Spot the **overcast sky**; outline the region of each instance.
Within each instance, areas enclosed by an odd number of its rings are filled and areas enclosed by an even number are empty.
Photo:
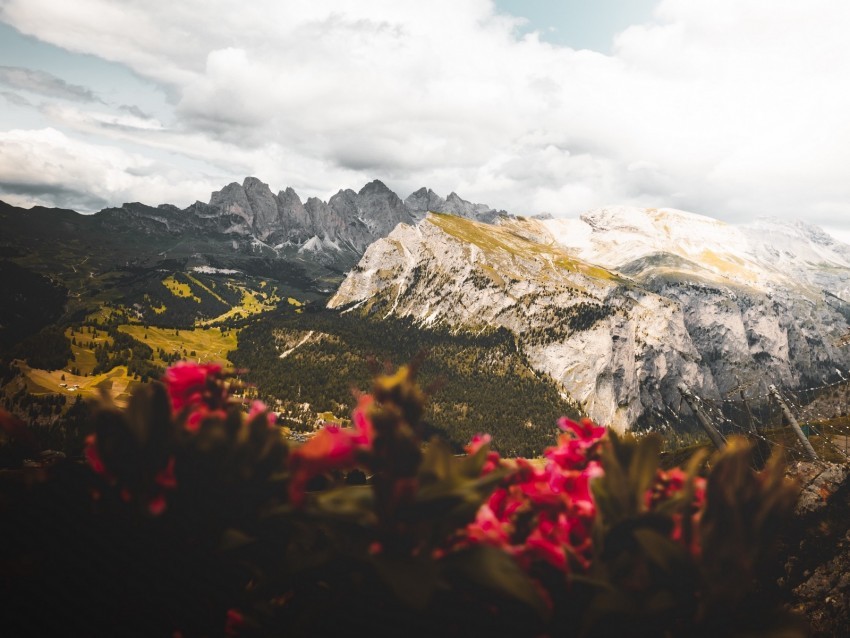
[[[843,0],[428,0],[0,0],[0,198],[18,205],[57,205],[88,211],[132,201],[186,205],[235,180],[255,174],[276,191],[292,185],[305,200],[380,179],[403,197],[423,185],[519,214],[546,212],[567,217],[608,203],[675,207],[735,222],[763,216],[805,219],[850,242],[850,3]]]

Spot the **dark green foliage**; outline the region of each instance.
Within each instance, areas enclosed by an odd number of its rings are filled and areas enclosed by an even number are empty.
[[[12,358],[25,359],[31,367],[47,370],[57,370],[65,367],[72,355],[71,345],[62,328],[53,324],[45,328],[36,334],[23,340],[12,352]]]
[[[146,344],[135,339],[126,333],[113,329],[108,332],[112,338],[112,343],[104,343],[97,346],[94,351],[97,362],[93,372],[95,374],[106,372],[117,366],[123,365],[127,366],[131,374],[137,374],[145,380],[149,377],[158,376],[163,371],[151,363],[153,356],[153,349]]]
[[[562,308],[547,308],[547,314],[536,318],[544,321],[547,326],[532,329],[526,333],[525,338],[531,344],[543,344],[565,339],[574,333],[588,330],[597,322],[613,314],[615,310],[606,304],[581,302]]]
[[[64,308],[68,292],[66,288],[50,278],[38,274],[9,261],[0,260],[0,354],[59,318]]]
[[[36,460],[26,468],[0,474],[0,559],[0,612],[7,635],[156,636],[471,636],[679,637],[750,636],[799,638],[806,634],[799,618],[782,611],[772,586],[775,540],[792,513],[797,493],[775,457],[761,474],[751,471],[752,447],[732,437],[726,449],[713,457],[707,480],[699,478],[703,456],[692,460],[685,471],[659,472],[658,439],[601,439],[599,472],[591,484],[597,511],[592,527],[593,556],[588,572],[555,569],[549,562],[523,563],[499,545],[455,543],[487,498],[530,468],[493,461],[487,445],[461,458],[437,440],[421,447],[423,396],[407,366],[374,382],[370,400],[361,402],[361,426],[347,431],[325,430],[300,448],[290,449],[263,413],[246,420],[221,391],[225,378],[206,376],[204,401],[173,415],[167,391],[157,383],[138,388],[125,411],[104,404],[85,421],[94,437],[86,453],[89,465],[41,453],[21,422],[0,411],[0,453],[10,446]],[[542,512],[565,494],[546,481],[534,489],[540,499],[529,506]],[[193,398],[195,387],[175,381],[170,397]],[[345,480],[355,466],[365,469],[370,479]]]
[[[213,318],[222,314],[229,310],[229,306],[213,296],[202,287],[197,285],[181,272],[177,271],[170,274],[176,281],[189,286],[192,296],[185,297],[173,295],[162,282],[167,274],[158,272],[159,277],[148,280],[146,284],[136,295],[147,296],[148,302],[142,311],[144,320],[149,325],[168,327],[176,326],[185,327],[192,327],[196,320]],[[160,313],[153,312],[153,308],[165,307],[164,311]]]
[[[647,636],[783,636],[798,638],[807,635],[801,619],[779,608],[774,587],[781,566],[776,554],[778,535],[791,519],[797,498],[797,486],[785,476],[781,454],[774,454],[763,472],[753,472],[755,448],[741,437],[731,437],[726,448],[712,457],[707,481],[696,477],[708,454],[701,450],[690,459],[684,472],[674,470],[658,485],[660,439],[654,436],[620,440],[610,432],[611,444],[602,454],[604,475],[591,485],[599,511],[594,529],[595,557],[589,580],[605,583],[593,597],[585,614],[584,636],[632,635],[636,627]],[[668,489],[671,480],[683,482],[683,489],[657,507],[649,507],[648,490]],[[706,502],[702,513],[693,505],[695,497]]]
[[[371,375],[366,362],[371,358],[393,362],[409,360],[424,350],[427,354],[419,373],[424,385],[444,382],[431,398],[425,418],[433,432],[440,433],[459,450],[475,433],[487,432],[492,435],[494,447],[507,455],[536,456],[553,443],[556,419],[564,414],[576,416],[574,408],[561,398],[553,382],[532,370],[508,330],[498,330],[476,335],[419,328],[408,321],[389,319],[378,322],[326,310],[302,313],[282,312],[271,319],[249,325],[240,332],[238,349],[229,356],[234,364],[249,370],[246,379],[255,384],[267,399],[287,399],[294,403],[310,403],[313,413],[331,411],[340,416],[347,416],[354,403],[352,389],[367,387]],[[280,360],[281,349],[275,348],[275,334],[304,334],[312,329],[315,337]]]

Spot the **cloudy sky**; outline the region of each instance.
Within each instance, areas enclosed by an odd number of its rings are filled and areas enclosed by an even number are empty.
[[[186,205],[235,180],[254,174],[277,191],[291,185],[303,196],[323,197],[378,177],[403,197],[423,185],[520,214],[543,212],[568,216],[609,203],[675,207],[735,222],[763,216],[806,219],[850,242],[850,3],[843,0],[367,0],[0,0],[0,198],[19,205],[57,205],[88,211],[129,201]]]

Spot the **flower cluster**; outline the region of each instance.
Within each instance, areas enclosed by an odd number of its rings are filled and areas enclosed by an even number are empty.
[[[674,525],[671,540],[686,544],[686,549],[696,558],[700,553],[699,536],[692,531],[697,528],[705,506],[706,498],[706,480],[698,475],[691,478],[693,482],[693,493],[684,513],[676,512],[671,515]],[[657,511],[663,504],[681,496],[688,486],[688,475],[681,468],[677,467],[666,471],[660,469],[656,470],[655,480],[645,496],[645,504],[648,511]],[[686,526],[690,531],[686,535],[684,531]],[[690,518],[686,525],[685,516]]]
[[[314,436],[293,452],[290,461],[291,477],[289,491],[291,503],[301,505],[304,500],[306,487],[309,480],[316,475],[337,470],[345,470],[353,468],[357,463],[360,454],[370,449],[375,436],[374,428],[368,415],[368,410],[374,401],[370,395],[363,395],[353,413],[353,427],[345,428],[335,424],[327,424]]]
[[[124,503],[136,502],[144,504],[151,515],[158,516],[167,509],[167,494],[178,486],[175,473],[177,438],[182,437],[196,437],[205,422],[223,422],[227,417],[227,409],[231,402],[227,376],[220,365],[180,362],[168,369],[163,377],[163,386],[153,385],[148,389],[154,409],[138,413],[138,418],[127,419],[123,413],[113,410],[102,410],[96,418],[95,431],[86,438],[85,456],[92,470],[102,478],[106,486],[115,489]],[[276,419],[261,401],[254,401],[250,408],[247,423],[264,414],[270,428]],[[101,491],[96,490],[95,497],[100,499]]]
[[[590,481],[602,472],[597,452],[606,428],[597,426],[587,419],[577,422],[564,418],[558,423],[563,432],[556,446],[545,450],[546,464],[540,469],[523,459],[516,460],[517,468],[479,509],[474,521],[468,525],[462,537],[462,544],[482,543],[497,546],[515,557],[524,568],[529,569],[535,561],[542,560],[561,570],[568,571],[572,569],[587,570],[592,555],[591,532],[596,511],[590,491]],[[483,472],[492,471],[500,461],[494,452],[490,452]],[[474,438],[467,451],[474,453],[489,437]]]
[[[84,508],[95,534],[109,549],[105,555],[126,555],[133,577],[119,564],[105,578],[101,593],[123,611],[129,600],[110,583],[120,578],[145,582],[151,572],[165,575],[151,583],[151,635],[282,635],[307,626],[324,636],[354,629],[379,636],[391,625],[408,634],[577,635],[630,635],[646,626],[648,635],[732,635],[722,615],[756,628],[768,615],[750,609],[753,587],[769,560],[776,533],[793,510],[796,494],[785,478],[780,460],[771,461],[760,475],[751,471],[751,445],[731,437],[725,450],[713,457],[707,481],[698,476],[707,453],[696,453],[683,469],[662,469],[659,437],[618,435],[588,420],[559,420],[560,435],[541,460],[504,459],[490,447],[490,435],[475,435],[462,456],[437,438],[426,439],[425,394],[415,382],[415,364],[378,378],[353,411],[351,427],[328,424],[302,445],[290,448],[264,404],[255,400],[247,413],[230,398],[231,375],[219,366],[182,363],[168,369],[161,383],[136,388],[125,410],[108,403],[95,412],[85,454],[92,473],[82,472],[81,494],[92,488],[100,502]],[[193,592],[178,612],[173,605],[174,591]],[[0,430],[21,428],[0,413]]]

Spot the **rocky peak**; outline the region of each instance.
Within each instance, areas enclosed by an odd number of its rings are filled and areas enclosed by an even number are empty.
[[[423,215],[428,212],[444,212],[446,201],[429,188],[422,187],[408,196],[404,201],[405,206],[409,209],[416,215]]]
[[[444,212],[458,215],[470,219],[477,219],[480,214],[486,213],[493,209],[485,204],[475,204],[463,199],[455,192],[451,192],[445,202]]]
[[[288,186],[286,189],[278,193],[277,202],[279,217],[282,223],[282,228],[284,235],[283,239],[289,242],[302,243],[315,234],[313,219],[305,208],[295,190]]]
[[[380,194],[397,197],[394,192],[389,189],[384,183],[379,180],[375,179],[362,187],[358,194],[360,196],[376,194]]]
[[[329,203],[349,223],[358,221],[365,225],[367,232],[366,236],[352,238],[359,244],[364,241],[363,248],[377,238],[386,236],[399,223],[413,223],[414,219],[400,198],[378,179],[366,184],[356,195],[350,190],[342,191],[333,197]]]
[[[218,209],[227,214],[238,216],[247,222],[250,227],[253,221],[253,215],[249,201],[243,186],[236,182],[232,182],[219,191],[216,191],[211,194],[209,205]]]
[[[281,225],[278,210],[278,202],[267,184],[255,177],[246,177],[243,183],[243,187],[250,205],[252,214],[252,227],[256,236],[262,240],[266,240]]]
[[[374,241],[389,234],[399,223],[414,224],[422,220],[428,211],[451,213],[473,219],[494,221],[498,213],[485,205],[468,202],[453,192],[446,201],[432,190],[423,187],[403,201],[381,180],[370,181],[357,192],[351,189],[340,190],[326,202],[311,197],[304,204],[294,189],[289,187],[274,195],[267,184],[255,177],[247,177],[241,185],[235,182],[212,194],[208,210],[223,213],[231,218],[218,220],[215,224],[217,231],[251,235],[266,243],[276,245],[302,245],[315,236],[360,254]],[[206,219],[211,216],[199,209],[198,214]],[[232,216],[236,216],[242,222],[234,223]]]

